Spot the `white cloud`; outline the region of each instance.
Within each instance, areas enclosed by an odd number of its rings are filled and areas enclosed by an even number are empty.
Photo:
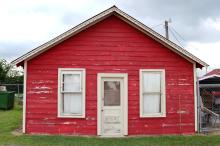
[[[214,29],[218,31],[220,31],[220,18],[212,19],[214,18],[208,18],[202,21],[203,25],[204,26],[209,29]]]
[[[220,40],[219,42],[211,43],[192,42],[189,42],[187,43],[185,48],[190,52],[198,57],[210,65],[209,69],[208,67],[208,71],[209,71],[215,68],[219,68],[220,66],[220,56],[219,58],[220,51]]]
[[[90,1],[85,1],[81,0],[77,2],[77,4],[72,1],[52,1],[48,0],[30,1],[26,0],[18,1],[12,1],[2,1],[0,11],[1,24],[0,31],[0,41],[6,41],[10,40],[13,41],[17,41],[17,42],[26,40],[33,41],[40,41],[48,39],[49,35],[53,35],[60,33],[65,30],[64,28],[66,27],[60,19],[62,19],[62,15],[66,12],[70,12],[79,14],[78,13],[82,12],[86,12],[82,10],[80,11],[81,6]],[[49,31],[51,33],[48,35]]]

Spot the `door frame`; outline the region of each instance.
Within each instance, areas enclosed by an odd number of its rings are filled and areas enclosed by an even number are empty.
[[[123,95],[122,103],[123,111],[123,122],[125,122],[121,124],[123,124],[123,131],[121,136],[128,135],[128,74],[126,73],[98,73],[97,78],[97,135],[103,136],[102,135],[102,110],[101,112],[102,106],[102,99],[101,95],[102,89],[101,84],[102,86],[102,78],[122,78],[123,80],[124,87],[123,92],[124,92]]]

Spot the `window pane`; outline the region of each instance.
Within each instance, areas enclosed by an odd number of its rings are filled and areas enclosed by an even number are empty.
[[[80,92],[79,94],[77,93],[78,94],[73,93],[75,94],[71,93],[64,93],[63,96],[63,113],[66,114],[81,114],[82,112],[82,95]]]
[[[149,114],[160,113],[161,111],[161,103],[160,94],[144,94],[143,97],[143,110],[144,114]]]
[[[63,83],[64,81],[63,86],[63,91],[67,91],[71,92],[80,91],[80,83],[81,85],[80,80],[80,74],[63,74]]]
[[[120,82],[118,81],[104,81],[104,105],[107,106],[120,106]]]
[[[159,72],[143,72],[143,92],[160,92],[161,90],[161,73]]]

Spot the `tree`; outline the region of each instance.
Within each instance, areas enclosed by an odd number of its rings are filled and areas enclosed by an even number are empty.
[[[14,66],[13,66],[9,63],[7,63],[7,61],[3,59],[0,59],[0,85],[3,84],[16,84],[14,85],[6,85],[7,90],[10,91],[15,91],[17,94],[17,91],[21,91],[19,92],[20,94],[23,90],[23,86],[16,85],[19,84],[23,84],[23,74],[22,70]]]
[[[12,67],[8,62],[7,64],[7,61],[3,59],[1,59],[0,62],[0,84],[5,82],[6,79],[10,70]]]
[[[0,62],[0,84],[22,84],[23,82],[23,75],[22,71],[18,70],[15,66],[14,68],[10,63],[7,63],[7,61],[3,59],[1,59]]]

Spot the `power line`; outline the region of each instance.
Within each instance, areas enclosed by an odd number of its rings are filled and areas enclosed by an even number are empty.
[[[179,37],[180,38],[185,42],[186,42],[186,38],[185,40],[184,38],[181,34],[176,31],[178,30],[173,29],[175,28],[170,26],[171,29],[170,30],[171,32],[177,34]],[[193,48],[198,49],[196,50],[200,50],[197,48],[197,46],[191,44]]]
[[[179,44],[180,46],[184,48],[182,44],[178,39],[174,33],[171,29],[169,29],[172,35]]]
[[[181,47],[184,47],[181,42],[178,38],[182,39],[185,43],[186,40],[180,35],[181,34],[177,32],[174,28],[175,27],[169,26],[168,31],[170,31],[170,32],[174,38],[179,44]],[[161,23],[152,27],[149,27],[152,29],[162,25],[164,25],[164,23]]]
[[[179,35],[181,34],[177,32],[174,28],[175,27],[170,26],[170,27],[181,39],[185,41],[185,39],[181,36],[183,35]]]

